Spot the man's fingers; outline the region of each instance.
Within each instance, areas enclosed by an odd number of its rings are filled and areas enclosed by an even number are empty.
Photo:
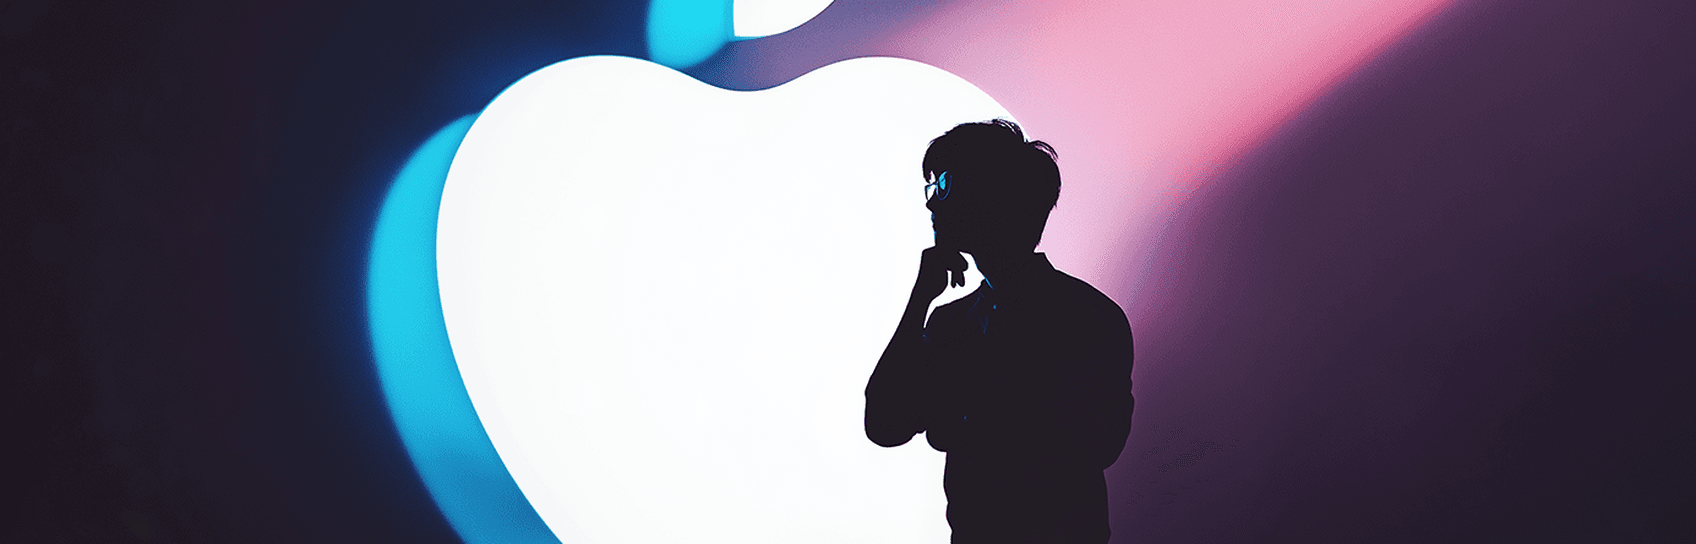
[[[921,276],[933,273],[940,273],[945,278],[941,288],[964,286],[967,282],[965,274],[970,265],[968,261],[957,251],[935,247],[925,249],[921,258]]]

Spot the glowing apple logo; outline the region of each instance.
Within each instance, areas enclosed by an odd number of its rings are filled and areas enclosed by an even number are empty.
[[[441,297],[452,349],[478,414],[519,487],[550,527],[571,526],[591,543],[720,540],[742,542],[939,542],[947,538],[940,481],[943,456],[925,448],[879,449],[862,434],[863,387],[902,308],[919,251],[931,243],[918,166],[927,141],[960,122],[1008,116],[990,97],[949,73],[912,61],[884,58],[857,59],[828,66],[776,88],[754,92],[723,91],[646,60],[588,56],[536,71],[508,89],[481,114],[457,151],[442,199],[436,243]]]
[[[940,542],[949,538],[940,483],[944,456],[923,446],[879,449],[861,433],[862,390],[905,300],[920,250],[931,243],[918,166],[927,141],[960,122],[1012,116],[978,88],[940,69],[902,59],[864,58],[829,65],[775,88],[747,93],[714,88],[657,63],[622,57],[585,57],[548,66],[516,82],[479,114],[450,125],[421,147],[397,178],[379,218],[373,243],[369,303],[380,375],[403,440],[442,511],[466,540],[500,542]]]

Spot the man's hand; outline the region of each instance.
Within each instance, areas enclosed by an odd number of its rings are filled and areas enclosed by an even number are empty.
[[[927,305],[949,286],[963,286],[965,282],[965,274],[968,264],[960,252],[939,247],[931,247],[922,251],[918,276],[913,287],[912,298],[913,302],[922,302]]]

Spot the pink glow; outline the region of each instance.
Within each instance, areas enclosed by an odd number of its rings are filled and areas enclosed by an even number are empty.
[[[1137,300],[1142,259],[1159,243],[1160,228],[1183,201],[1214,174],[1265,137],[1340,78],[1419,25],[1453,0],[1347,0],[1290,2],[1286,0],[1153,0],[1125,1],[1054,0],[1042,2],[956,1],[888,38],[889,52],[944,68],[980,86],[1012,112],[1034,137],[1052,142],[1060,151],[1065,190],[1043,243],[1059,267],[1088,280],[1123,304]],[[1143,310],[1127,303],[1134,321]]]

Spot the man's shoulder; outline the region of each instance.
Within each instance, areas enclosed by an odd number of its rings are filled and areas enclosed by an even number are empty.
[[[1064,307],[1067,312],[1089,320],[1115,325],[1111,328],[1122,328],[1128,332],[1129,328],[1128,319],[1120,306],[1111,298],[1083,280],[1061,271],[1055,270],[1055,277],[1052,283],[1054,290],[1051,294],[1052,300]]]

